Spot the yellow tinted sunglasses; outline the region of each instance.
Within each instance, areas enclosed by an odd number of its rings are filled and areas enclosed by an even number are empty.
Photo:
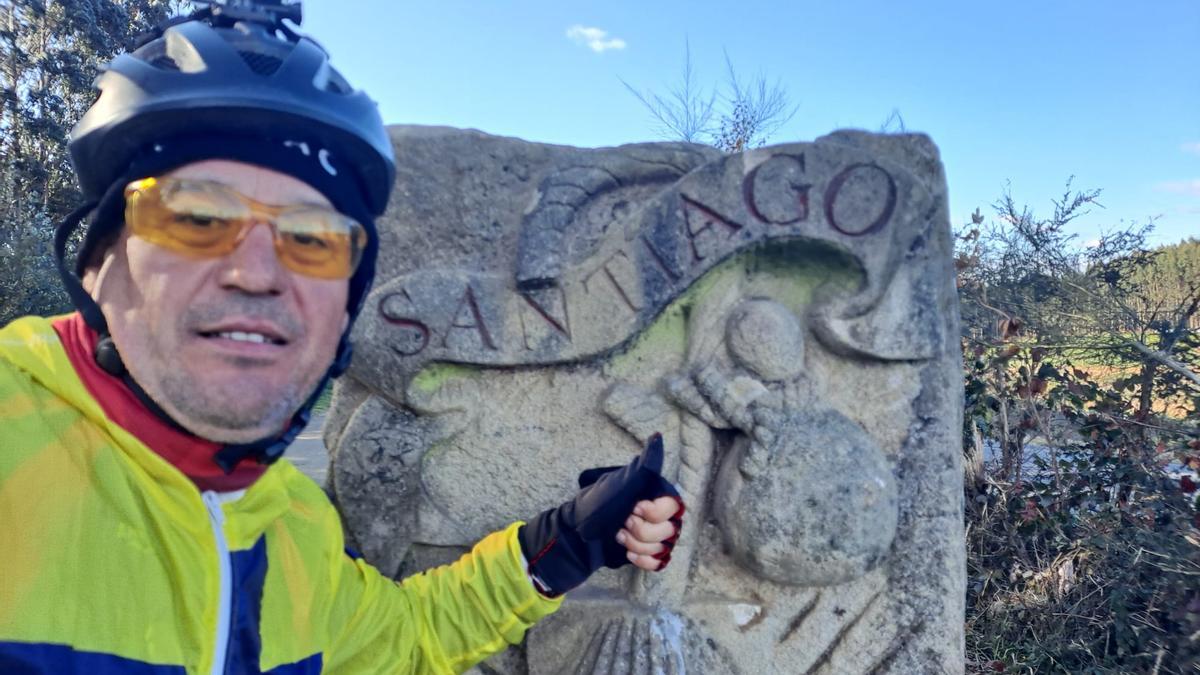
[[[330,208],[314,205],[277,206],[264,204],[243,195],[224,184],[211,181],[164,177],[137,180],[125,187],[126,223],[133,234],[172,251],[196,257],[219,257],[233,252],[255,224],[266,222],[272,226],[276,253],[285,267],[301,275],[325,279],[344,279],[352,276],[368,240],[365,228],[355,220]]]

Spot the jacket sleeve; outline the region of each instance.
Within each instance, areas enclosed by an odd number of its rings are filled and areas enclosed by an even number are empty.
[[[549,600],[536,592],[523,570],[517,534],[519,522],[504,530],[487,536],[457,562],[420,573],[397,583],[387,578],[365,562],[345,556],[334,574],[333,644],[326,654],[325,673],[460,673],[493,654],[521,641],[529,627],[558,608],[562,599]]]

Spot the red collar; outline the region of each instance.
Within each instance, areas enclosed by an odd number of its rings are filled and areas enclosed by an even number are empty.
[[[95,362],[94,353],[97,335],[76,312],[52,323],[76,372],[90,393],[111,420],[129,432],[191,479],[200,490],[231,491],[247,488],[266,471],[266,467],[249,458],[239,463],[229,475],[214,462],[213,455],[224,446],[177,430],[147,409],[120,379],[102,370]]]

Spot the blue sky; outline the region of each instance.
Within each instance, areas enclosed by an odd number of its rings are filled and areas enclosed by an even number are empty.
[[[928,133],[940,147],[948,175],[954,224],[962,224],[977,205],[986,212],[1008,184],[1015,198],[1046,214],[1071,175],[1076,188],[1101,188],[1103,206],[1075,223],[1082,242],[1123,221],[1140,223],[1156,217],[1156,244],[1200,235],[1200,3],[1196,0],[889,1],[611,0],[606,2],[467,0],[305,0],[305,28],[332,53],[334,65],[378,100],[387,122],[450,125],[545,142],[585,146],[603,146],[656,139],[653,121],[620,80],[644,90],[664,90],[680,77],[687,42],[699,82],[712,86],[724,79],[726,51],[741,75],[778,79],[800,109],[770,142],[809,140],[842,126],[877,130],[896,109],[909,130]],[[573,25],[604,31],[598,49],[567,36]]]

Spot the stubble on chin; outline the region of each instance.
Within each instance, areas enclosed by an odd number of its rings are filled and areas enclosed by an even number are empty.
[[[195,379],[179,373],[162,379],[162,396],[176,421],[196,435],[218,443],[246,443],[277,435],[281,432],[307,397],[314,385],[304,386],[291,381],[275,392],[265,392],[252,381],[240,386],[229,384],[219,387],[205,387]]]
[[[191,372],[187,369],[159,368],[158,392],[147,391],[180,425],[198,436],[219,443],[247,443],[279,435],[321,379],[313,374],[302,375],[293,372],[288,380],[274,389],[253,374],[255,368],[263,365],[257,359],[247,359],[241,364],[235,359],[230,365],[241,374],[226,380],[217,380],[214,373]],[[279,326],[293,339],[304,339],[304,328],[278,304],[269,298],[235,296],[218,305],[192,305],[180,318],[181,333],[191,336],[200,327],[216,324],[227,316],[237,314],[267,319]]]

